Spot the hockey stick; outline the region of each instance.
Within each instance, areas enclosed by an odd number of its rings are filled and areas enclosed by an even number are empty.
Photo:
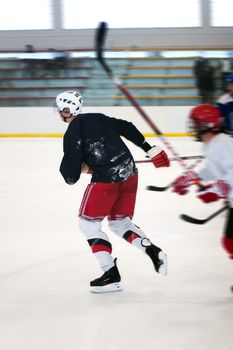
[[[163,192],[170,188],[173,184],[173,182],[171,182],[166,186],[162,187],[160,186],[150,185],[146,186],[146,189],[150,191]]]
[[[205,159],[205,157],[201,155],[196,155],[198,156],[181,156],[180,158],[184,160],[189,160],[196,159],[200,160]],[[149,159],[147,160],[136,160],[135,163],[149,163],[153,161]],[[175,161],[179,160],[175,157],[173,158],[169,158],[170,161]]]
[[[107,28],[107,22],[100,22],[96,32],[95,42],[96,50],[96,57],[98,61],[110,79],[114,82],[117,87],[127,98],[131,103],[137,110],[143,118],[157,135],[161,141],[170,151],[180,164],[183,169],[187,172],[187,176],[190,176],[191,180],[201,189],[205,188],[201,183],[199,179],[195,178],[189,174],[186,164],[163,135],[161,131],[157,127],[131,94],[118,77],[114,75],[113,71],[111,69],[107,64],[103,56],[104,45]]]
[[[226,205],[224,206],[209,216],[205,219],[201,219],[195,218],[185,214],[181,214],[180,217],[183,220],[187,222],[200,225],[204,224],[208,222],[224,211],[228,209],[229,207],[230,206]]]
[[[172,186],[174,182],[173,180],[172,182],[171,182],[166,186],[162,187],[151,185],[147,186],[146,189],[150,191],[156,191],[161,192],[165,191],[171,187],[172,187]],[[202,161],[202,157],[201,159],[199,159],[193,164],[188,167],[189,170],[193,169]]]

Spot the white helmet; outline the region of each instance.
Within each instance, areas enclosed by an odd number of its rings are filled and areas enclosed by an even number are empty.
[[[62,112],[64,108],[68,108],[70,109],[70,113],[74,116],[76,116],[81,113],[82,109],[83,99],[79,92],[73,91],[66,91],[64,92],[59,94],[56,98],[56,103],[59,113],[61,110]]]

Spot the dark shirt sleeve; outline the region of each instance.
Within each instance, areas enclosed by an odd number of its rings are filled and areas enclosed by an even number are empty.
[[[63,148],[64,154],[61,163],[60,167],[60,171],[63,177],[66,182],[67,183],[71,185],[75,183],[79,180],[81,172],[81,166],[83,161],[82,148],[82,140],[78,135],[77,131],[71,128],[69,129],[68,129],[64,137],[63,144]]]
[[[123,136],[124,137],[142,149],[146,152],[150,149],[151,149],[151,146],[145,140],[145,138],[141,132],[135,127],[133,123],[120,119],[110,118],[115,127],[118,131],[119,135]]]

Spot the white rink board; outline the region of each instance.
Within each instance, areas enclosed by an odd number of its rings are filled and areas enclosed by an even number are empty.
[[[64,133],[66,126],[65,124],[61,122],[55,108],[51,107],[11,107],[13,108],[0,107],[0,135],[5,134],[32,133]],[[153,107],[149,106],[144,108],[149,117],[160,130],[163,133],[186,133],[186,121],[188,113],[192,107],[187,106],[179,107],[157,107],[159,106]],[[149,133],[153,132],[143,118],[134,107],[84,107],[82,112],[94,112],[103,113],[109,116],[125,119],[132,122],[144,133]]]

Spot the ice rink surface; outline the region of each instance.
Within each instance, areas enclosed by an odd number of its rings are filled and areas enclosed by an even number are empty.
[[[89,281],[101,275],[98,265],[78,227],[77,213],[84,189],[90,179],[89,175],[83,175],[79,182],[72,186],[66,185],[58,171],[62,153],[62,139],[25,138],[13,139],[1,138],[0,144],[0,350],[7,350],[211,350],[233,350],[233,294],[229,291],[233,281],[233,266],[220,245],[221,234],[224,222],[224,213],[204,225],[193,225],[180,220],[179,215],[185,213],[203,219],[221,207],[222,203],[202,204],[195,196],[195,187],[184,198],[171,192],[149,192],[144,188],[148,185],[165,186],[183,171],[180,165],[173,161],[170,169],[155,169],[152,164],[139,164],[139,187],[134,222],[143,229],[151,240],[162,248],[168,254],[168,273],[166,277],[156,274],[148,257],[110,232],[105,221],[104,228],[111,238],[114,256],[118,257],[118,266],[122,276],[123,292],[96,295],[89,292]],[[188,138],[170,138],[170,142],[182,156],[201,154],[201,145]],[[129,143],[136,160],[145,159],[144,152]],[[161,144],[157,139],[147,139],[151,143]],[[188,166],[196,161],[188,160]]]

